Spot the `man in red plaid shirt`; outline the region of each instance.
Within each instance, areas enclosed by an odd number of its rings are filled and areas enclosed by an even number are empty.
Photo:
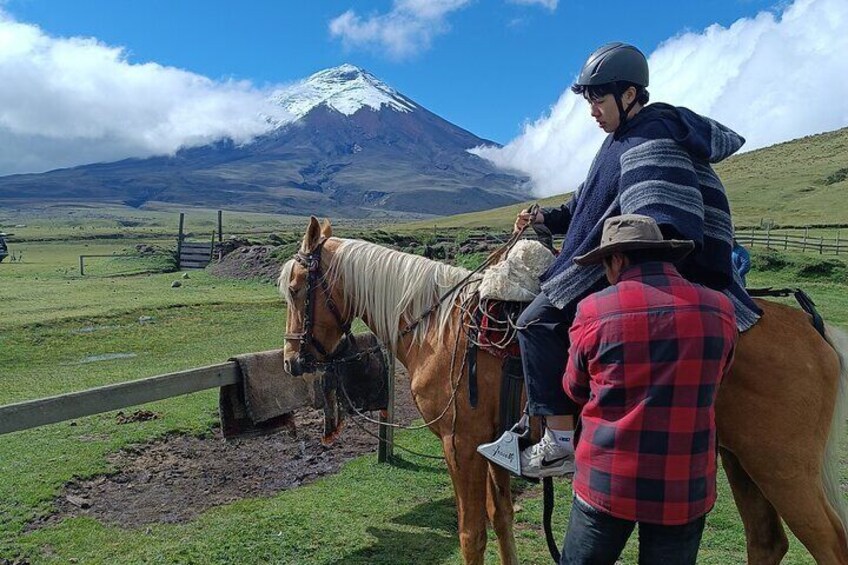
[[[603,264],[611,286],[580,301],[570,333],[571,343],[563,385],[566,392],[582,409],[582,433],[575,452],[574,500],[561,563],[611,564],[616,561],[635,526],[639,523],[640,563],[695,564],[706,517],[716,500],[716,434],[714,406],[718,385],[729,369],[737,337],[734,307],[724,294],[686,281],[672,264],[694,249],[693,241],[665,241],[654,219],[638,215],[625,215],[606,219],[599,247],[573,260],[580,265]]]

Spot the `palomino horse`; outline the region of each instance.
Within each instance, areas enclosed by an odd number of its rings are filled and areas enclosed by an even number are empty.
[[[451,295],[441,308],[429,311],[435,300],[467,275],[465,270],[364,242],[333,238],[329,222],[321,225],[312,217],[297,259],[285,264],[278,283],[289,304],[285,353],[286,367],[297,374],[300,360],[310,355],[320,360],[339,344],[353,319],[359,316],[408,369],[413,396],[419,410],[432,431],[440,438],[455,492],[461,550],[466,564],[483,563],[488,518],[498,536],[500,560],[506,564],[517,563],[509,474],[478,455],[475,447],[494,438],[497,429],[501,360],[482,351],[478,355],[479,400],[474,409],[457,381],[462,377],[453,355],[454,343],[465,349],[460,309],[451,306],[461,297]],[[722,459],[745,530],[749,563],[778,563],[789,547],[781,518],[819,563],[848,564],[844,503],[839,486],[836,448],[845,426],[843,407],[848,340],[844,334],[828,327],[829,343],[816,332],[803,312],[774,302],[760,302],[765,314],[758,324],[741,336],[733,368],[719,389],[716,409]],[[411,332],[402,331],[423,314],[424,318]]]

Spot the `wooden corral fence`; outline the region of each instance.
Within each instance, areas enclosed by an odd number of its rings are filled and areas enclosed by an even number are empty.
[[[224,363],[197,368],[55,396],[0,406],[0,435],[120,409],[219,387],[241,383],[242,375],[235,360]],[[378,457],[380,462],[390,462],[393,454],[394,383],[394,359],[390,355],[389,370],[389,405],[386,417],[381,419],[378,435],[380,439]]]
[[[834,238],[819,237],[809,235],[809,229],[805,229],[803,234],[785,232],[781,233],[775,230],[768,229],[764,231],[752,229],[748,231],[737,231],[736,237],[739,242],[749,247],[765,247],[770,249],[818,253],[839,255],[848,253],[848,243],[841,239],[839,230]]]
[[[179,221],[179,229],[177,241],[178,270],[191,269],[203,269],[211,262],[214,248],[215,236],[215,231],[212,232],[211,240],[207,242],[187,241],[184,231],[184,224],[185,214],[180,212]],[[221,218],[221,213],[220,210],[218,214],[219,235],[220,240]]]

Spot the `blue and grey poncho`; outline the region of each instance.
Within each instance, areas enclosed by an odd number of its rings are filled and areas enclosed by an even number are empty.
[[[542,291],[554,305],[564,309],[594,290],[604,279],[603,266],[580,267],[573,263],[573,258],[589,251],[599,244],[604,220],[615,215],[634,213],[646,215],[655,219],[667,238],[688,239],[695,241],[696,249],[677,267],[688,280],[725,292],[734,303],[740,332],[750,328],[763,313],[746,293],[731,263],[733,229],[728,202],[723,185],[711,166],[736,152],[745,140],[723,125],[684,108],[656,103],[645,107],[627,123],[623,131],[608,136],[596,156],[583,183],[571,200],[560,208],[545,210],[545,224],[553,233],[566,233],[561,253],[541,279]]]

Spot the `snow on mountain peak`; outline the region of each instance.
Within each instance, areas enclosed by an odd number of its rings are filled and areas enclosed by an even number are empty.
[[[271,97],[271,101],[280,105],[298,119],[304,116],[317,105],[324,104],[345,115],[351,115],[366,105],[377,112],[384,105],[396,111],[408,112],[417,108],[414,103],[363,69],[350,64],[344,64],[339,66],[317,72],[305,80],[293,86],[277,92]]]

